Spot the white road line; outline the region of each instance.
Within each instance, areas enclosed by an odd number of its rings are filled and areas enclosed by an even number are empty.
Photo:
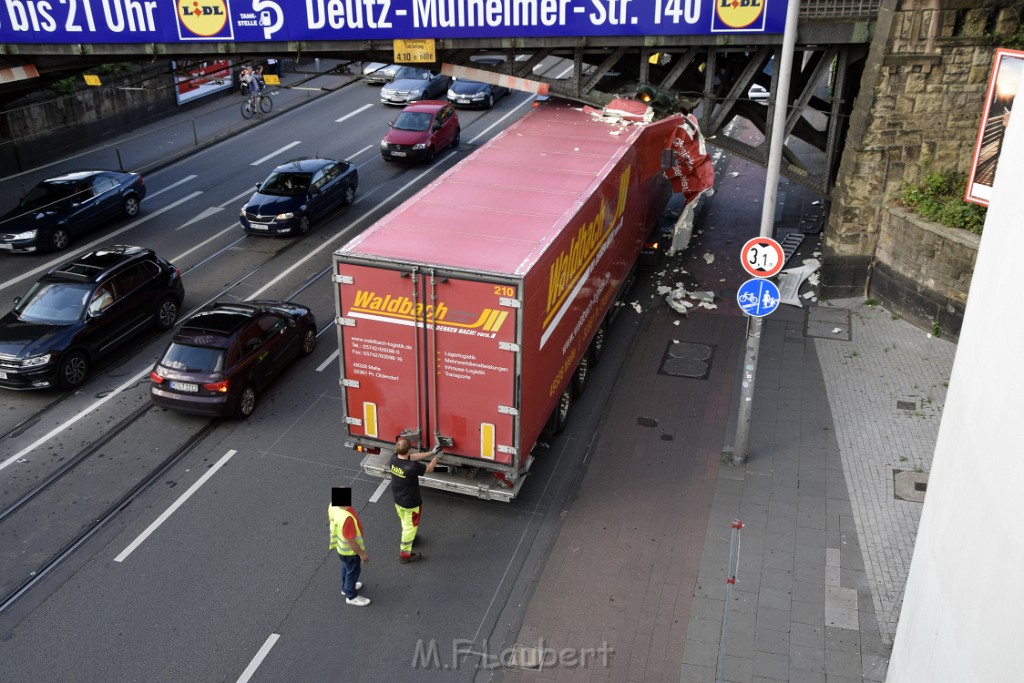
[[[280,637],[279,634],[271,634],[238,679],[236,683],[247,683]]]
[[[125,559],[140,545],[190,497],[224,465],[238,451],[231,449],[198,480],[126,548],[113,560],[120,563]]]
[[[198,177],[197,175],[189,175],[173,184],[169,186],[165,187],[160,190],[145,195],[150,198],[158,196],[174,188]]]
[[[335,120],[335,123],[340,123],[370,108],[376,106],[372,104],[367,104],[362,107],[358,109]]]
[[[374,503],[378,502],[383,493],[389,485],[391,480],[389,479],[384,479],[374,492],[369,498],[369,502]]]
[[[335,350],[325,361],[316,368],[316,372],[321,372],[329,366],[340,354],[340,350]]]
[[[379,149],[379,145],[369,145],[357,151],[351,158],[359,155],[367,151],[375,148]]]
[[[204,192],[196,191],[152,213],[148,213],[144,216],[117,230],[84,245],[78,248],[83,252],[102,243],[110,243],[112,238],[120,234],[195,198]],[[71,258],[65,255],[51,260],[44,264],[19,276],[3,282],[2,287],[8,287],[20,281],[51,269],[55,266],[62,264]]]
[[[301,141],[293,141],[293,142],[251,163],[250,166],[257,166],[297,145],[301,144]]]
[[[150,373],[151,367],[147,368],[131,378],[110,393],[81,411],[71,418],[50,431],[25,448],[16,453],[0,464],[0,470],[4,469],[17,460],[28,454],[37,447],[95,410],[105,403],[113,398],[126,389],[134,385]]]
[[[249,197],[255,192],[255,186],[253,188],[246,190],[235,196],[227,200],[219,206],[224,207],[228,205],[238,201],[238,200]]]

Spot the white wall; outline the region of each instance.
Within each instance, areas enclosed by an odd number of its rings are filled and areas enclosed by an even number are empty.
[[[1024,142],[1024,115],[1018,106],[1007,130],[971,287],[945,405],[887,679],[891,683],[1015,683],[1024,681],[1024,404]]]

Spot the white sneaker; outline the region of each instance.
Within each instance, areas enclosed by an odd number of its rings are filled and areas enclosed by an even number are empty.
[[[352,599],[346,598],[346,603],[350,605],[359,606],[365,606],[371,603],[370,599],[362,596],[358,596]]]
[[[357,591],[361,589],[363,586],[362,582],[357,581],[355,585],[355,588]]]

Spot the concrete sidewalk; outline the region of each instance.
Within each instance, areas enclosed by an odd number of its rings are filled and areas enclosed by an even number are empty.
[[[546,667],[507,668],[505,681],[710,681],[757,682],[777,681],[837,683],[884,680],[955,346],[861,301],[805,302],[803,308],[784,306],[766,319],[762,334],[747,465],[735,468],[722,452],[734,439],[746,321],[735,302],[736,287],[745,279],[737,252],[756,221],[734,200],[666,271],[661,279],[669,286],[681,278],[689,289],[715,290],[717,309],[694,308],[685,318],[669,309],[655,291],[643,294],[635,344],[609,404],[587,471],[526,611],[516,641],[528,654],[516,663],[529,665],[545,651],[575,653],[605,646],[615,651],[608,662],[548,657]],[[738,578],[727,606],[725,600],[732,520],[742,520]],[[813,254],[819,238],[811,234],[789,265]],[[733,160],[729,168],[748,177],[764,170]],[[729,610],[724,641],[721,623]]]

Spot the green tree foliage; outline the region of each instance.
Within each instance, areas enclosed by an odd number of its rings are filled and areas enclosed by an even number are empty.
[[[983,229],[986,212],[984,207],[964,201],[967,178],[966,174],[951,171],[942,173],[929,173],[920,183],[904,185],[901,198],[903,204],[926,219],[951,227],[963,229],[980,235]]]

